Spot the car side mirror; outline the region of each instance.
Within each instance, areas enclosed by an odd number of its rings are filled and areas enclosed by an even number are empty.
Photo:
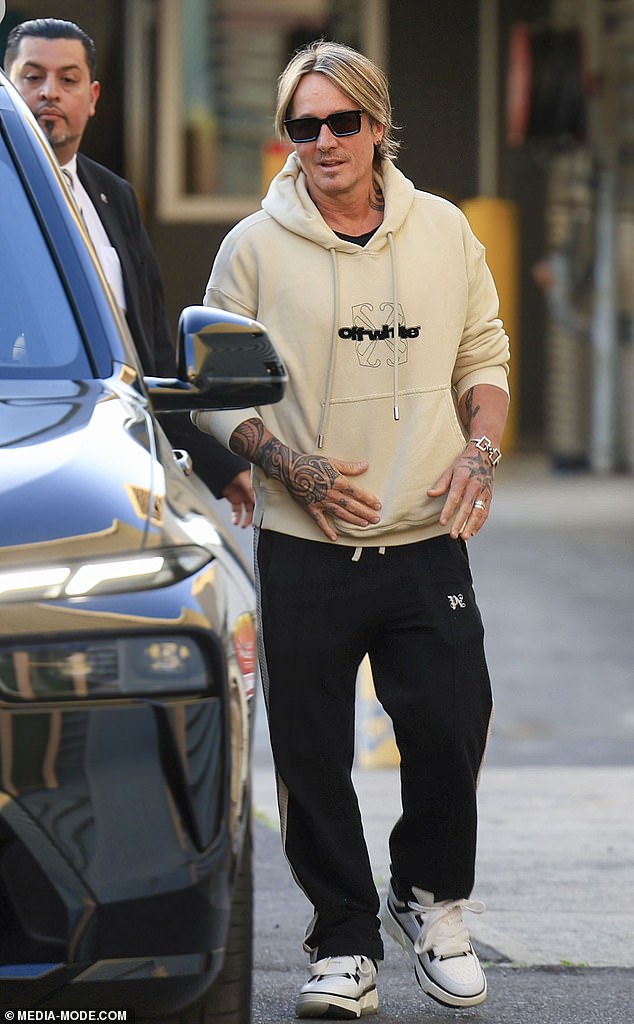
[[[198,409],[237,409],[276,403],[283,397],[288,376],[264,326],[256,320],[207,306],[190,306],[183,310],[179,319],[177,343],[177,363],[178,377],[174,379],[145,377],[145,383],[156,411],[162,413]]]

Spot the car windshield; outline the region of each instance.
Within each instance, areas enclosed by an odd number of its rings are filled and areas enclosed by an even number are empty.
[[[4,141],[0,135],[0,302],[0,379],[74,379],[91,377],[92,373],[78,326],[58,271],[40,226]]]

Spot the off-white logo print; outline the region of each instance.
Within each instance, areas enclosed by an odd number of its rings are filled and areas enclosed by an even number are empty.
[[[384,302],[377,309],[370,303],[362,303],[352,307],[352,326],[339,328],[338,336],[345,340],[355,341],[355,349],[360,365],[373,368],[379,367],[385,362],[390,366],[394,365],[395,336],[394,323],[394,303]],[[399,365],[408,361],[409,339],[420,337],[420,326],[406,327],[404,309],[399,305],[397,355]]]
[[[462,593],[457,595],[447,595],[452,611],[459,607],[463,609],[466,608]]]

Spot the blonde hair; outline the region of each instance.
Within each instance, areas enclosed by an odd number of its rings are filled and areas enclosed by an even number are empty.
[[[295,91],[303,76],[312,72],[320,72],[350,98],[354,106],[364,110],[373,124],[383,126],[384,130],[382,140],[375,145],[374,164],[378,172],[383,159],[395,161],[400,144],[394,137],[395,126],[392,121],[392,114],[388,83],[385,75],[372,61],[357,51],[343,44],[317,39],[296,53],[278,79],[277,102],[275,118],[275,126],[279,139],[287,141],[284,120],[289,116]]]

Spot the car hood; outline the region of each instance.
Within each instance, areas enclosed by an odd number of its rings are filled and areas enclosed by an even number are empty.
[[[149,526],[160,519],[165,484],[163,471],[153,452],[155,441],[152,420],[137,393],[126,393],[126,386],[116,381],[3,382],[3,396],[0,401],[0,563],[29,562],[45,554],[60,557],[107,554],[115,550],[132,552],[146,545]]]

